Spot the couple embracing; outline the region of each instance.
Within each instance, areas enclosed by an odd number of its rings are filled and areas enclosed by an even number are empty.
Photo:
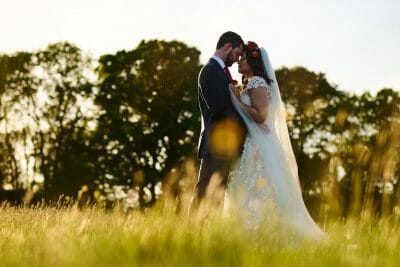
[[[215,53],[200,71],[198,81],[198,99],[201,112],[201,130],[198,148],[198,158],[201,159],[198,178],[191,203],[191,210],[198,209],[206,203],[221,209],[237,212],[249,227],[256,227],[273,216],[277,216],[283,227],[288,227],[304,237],[320,239],[324,234],[309,214],[303,200],[298,175],[296,160],[292,149],[285,117],[285,108],[282,102],[278,85],[267,51],[253,42],[245,43],[239,35],[230,31],[222,34],[217,43]],[[238,62],[238,72],[243,75],[241,91],[231,76],[228,67]]]

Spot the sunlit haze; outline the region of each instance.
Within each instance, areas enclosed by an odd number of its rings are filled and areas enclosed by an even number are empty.
[[[46,47],[50,43],[61,41],[69,41],[96,56],[106,53],[113,53],[119,50],[135,48],[142,39],[152,39],[179,40],[196,47],[201,51],[201,62],[205,63],[213,53],[219,35],[226,30],[232,30],[242,35],[245,40],[253,40],[268,50],[275,69],[284,66],[291,67],[299,65],[313,71],[325,73],[329,81],[338,85],[341,90],[359,93],[368,90],[373,93],[385,87],[400,89],[400,1],[392,0],[367,0],[363,1],[351,0],[336,0],[332,1],[302,0],[261,1],[215,0],[192,1],[184,0],[148,0],[144,1],[120,0],[109,1],[101,0],[65,0],[53,1],[47,0],[25,1],[21,0],[7,1],[1,0],[0,53],[9,53],[22,50],[30,51]],[[234,69],[233,74],[238,75]]]

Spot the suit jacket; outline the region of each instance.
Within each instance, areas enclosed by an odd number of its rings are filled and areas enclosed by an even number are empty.
[[[211,58],[206,65],[204,65],[199,74],[198,81],[198,100],[201,113],[201,117],[202,121],[201,130],[198,146],[198,158],[201,158],[211,153],[209,145],[210,139],[210,133],[216,123],[222,120],[231,119],[237,122],[242,129],[242,133],[246,133],[246,128],[244,123],[232,104],[229,90],[229,81],[224,71],[218,63],[217,61]],[[243,144],[243,140],[241,140],[240,149],[241,151]]]

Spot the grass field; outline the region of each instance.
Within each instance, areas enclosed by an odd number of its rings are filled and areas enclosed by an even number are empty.
[[[124,214],[118,211],[106,212],[93,208],[82,210],[71,208],[60,209],[50,208],[12,208],[3,205],[0,209],[0,266],[183,266],[400,266],[400,245],[399,224],[393,220],[383,220],[376,222],[366,219],[343,223],[335,222],[327,223],[323,228],[328,234],[328,239],[320,243],[294,241],[290,236],[280,233],[267,225],[257,231],[245,231],[232,221],[226,218],[210,218],[198,221],[188,221],[187,217],[172,215],[155,209],[145,215],[138,213]]]

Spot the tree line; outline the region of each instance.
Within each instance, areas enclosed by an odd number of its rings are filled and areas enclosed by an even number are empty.
[[[20,203],[54,202],[71,199],[111,207],[117,202],[123,202],[127,208],[144,209],[168,198],[179,209],[187,199],[196,178],[198,163],[195,158],[200,127],[200,116],[197,101],[197,76],[201,66],[199,59],[200,51],[179,41],[142,40],[137,47],[129,51],[123,50],[95,59],[74,45],[66,42],[51,44],[43,50],[0,55],[0,200]],[[303,67],[281,67],[276,73],[282,96],[287,108],[287,117],[292,143],[298,163],[301,183],[306,203],[314,217],[346,217],[363,213],[384,216],[400,213],[399,167],[400,95],[398,91],[388,88],[381,89],[375,96],[368,93],[357,95],[342,91],[334,84],[328,81],[323,73],[316,73]]]

